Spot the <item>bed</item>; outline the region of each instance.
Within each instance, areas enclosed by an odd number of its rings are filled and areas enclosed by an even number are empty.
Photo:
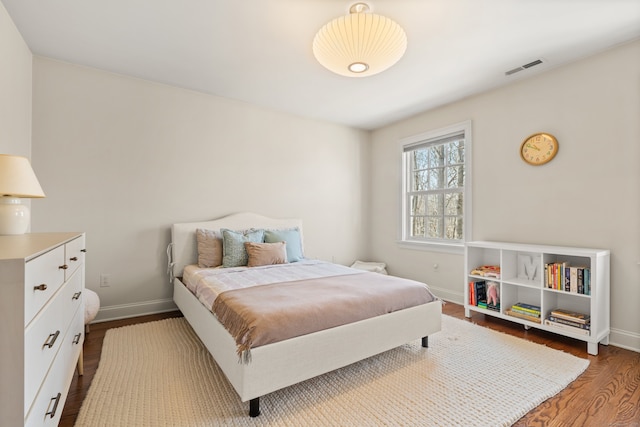
[[[260,397],[280,389],[334,370],[418,339],[422,339],[423,348],[428,346],[428,336],[441,329],[441,301],[437,300],[404,309],[268,344],[258,346],[250,350],[250,361],[240,361],[237,341],[218,320],[212,311],[212,307],[205,305],[183,282],[182,278],[185,268],[198,262],[198,253],[196,241],[196,230],[237,230],[260,229],[280,230],[295,229],[302,233],[302,222],[298,219],[274,219],[251,213],[240,213],[209,221],[172,224],[171,233],[172,241],[169,247],[169,272],[174,288],[174,301],[238,394],[242,402],[249,402],[249,416],[254,417],[260,414]]]

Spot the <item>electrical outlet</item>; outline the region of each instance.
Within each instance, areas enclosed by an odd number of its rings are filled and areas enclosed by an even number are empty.
[[[103,273],[101,274],[100,275],[100,287],[110,287],[111,279],[109,274],[105,274]]]

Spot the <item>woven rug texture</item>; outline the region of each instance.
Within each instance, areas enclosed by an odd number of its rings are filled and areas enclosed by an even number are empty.
[[[261,415],[255,419],[248,416],[248,402],[243,404],[204,346],[184,318],[175,318],[112,329],[106,332],[100,363],[77,419],[76,427],[159,426],[426,426],[509,426],[531,410],[566,387],[588,367],[588,360],[444,315],[442,331],[429,337],[429,349],[422,348],[419,340],[329,373],[261,397]]]

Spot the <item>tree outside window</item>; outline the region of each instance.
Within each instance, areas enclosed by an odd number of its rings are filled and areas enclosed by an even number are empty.
[[[463,243],[465,236],[465,198],[467,181],[466,176],[467,171],[468,143],[464,130],[458,130],[452,133],[432,136],[424,141],[415,136],[413,142],[403,145],[404,156],[405,184],[403,212],[404,221],[403,240],[448,243]]]

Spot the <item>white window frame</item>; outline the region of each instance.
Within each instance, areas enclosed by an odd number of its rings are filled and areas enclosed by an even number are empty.
[[[402,168],[402,187],[400,201],[401,217],[398,245],[403,248],[463,254],[465,241],[471,241],[472,231],[472,172],[471,168],[472,162],[472,127],[470,120],[401,139],[399,145]],[[409,184],[407,155],[404,151],[413,146],[434,143],[447,137],[464,132],[465,166],[465,180],[463,194],[463,237],[461,241],[452,242],[444,239],[417,239],[409,237],[409,228],[410,224],[407,193]]]

